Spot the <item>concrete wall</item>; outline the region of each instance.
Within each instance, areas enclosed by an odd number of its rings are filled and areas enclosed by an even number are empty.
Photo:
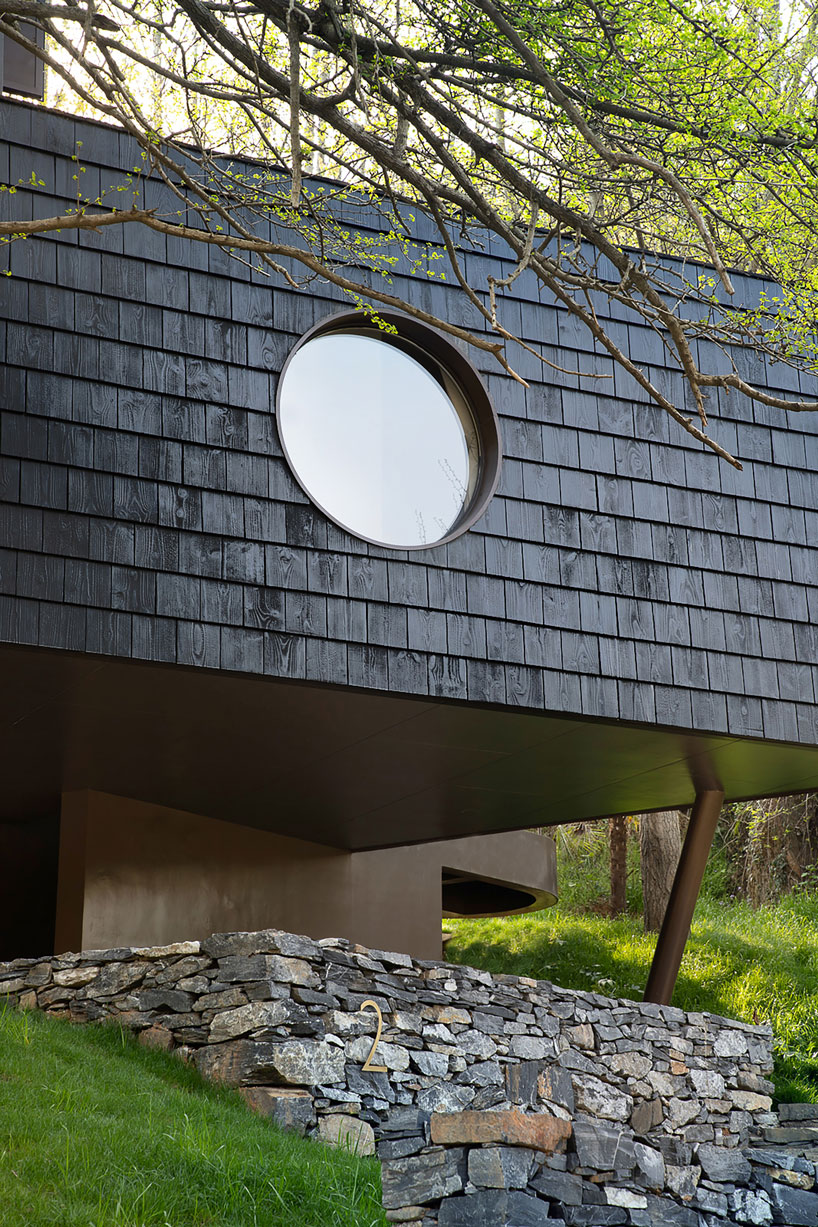
[[[500,882],[530,887],[544,903],[552,901],[557,890],[553,841],[527,832],[449,841],[400,849],[352,854],[197,815],[88,790],[63,795],[55,947],[58,951],[159,944],[203,937],[212,932],[285,927],[316,938],[339,937],[424,958],[441,956],[441,874],[444,866]]]

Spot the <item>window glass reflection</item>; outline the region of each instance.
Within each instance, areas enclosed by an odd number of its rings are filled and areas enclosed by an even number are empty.
[[[310,340],[295,352],[286,370],[279,396],[279,431],[290,462],[304,488],[326,513],[354,534],[397,548],[415,548],[433,543],[446,536],[463,511],[475,484],[478,457],[476,432],[458,389],[446,378],[446,390],[419,361],[386,340],[364,334],[330,333]]]

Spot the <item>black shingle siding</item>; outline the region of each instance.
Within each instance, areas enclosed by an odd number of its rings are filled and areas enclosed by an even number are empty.
[[[522,352],[511,356],[531,386],[512,382],[483,354],[472,354],[500,413],[505,457],[500,487],[486,514],[470,532],[446,546],[410,553],[366,545],[329,522],[306,498],[283,460],[274,421],[276,377],[299,334],[348,302],[320,282],[296,292],[210,250],[129,225],[94,234],[70,232],[13,243],[0,254],[14,276],[2,279],[0,343],[0,637],[6,641],[434,696],[813,743],[818,742],[818,418],[751,405],[736,395],[711,397],[712,433],[745,462],[739,474],[686,437],[563,311],[544,301],[527,273],[504,300],[512,324],[562,368],[613,376],[598,381],[555,372]],[[81,138],[85,186],[107,185],[139,160],[129,140],[104,127],[6,102],[0,106],[0,132],[9,144],[13,179],[36,169],[46,188],[4,197],[6,207],[48,215],[65,206],[76,165],[69,160]],[[685,396],[659,337],[615,309],[617,338],[672,396]],[[405,261],[396,269],[395,290],[475,327],[480,325],[456,288],[407,278]],[[753,355],[738,355],[739,368],[779,390],[796,391],[798,377]],[[476,250],[465,257],[471,277],[480,280],[493,266]],[[723,362],[716,347],[700,341],[702,361]],[[162,188],[149,182],[145,198],[160,205]],[[801,378],[805,394],[815,395],[816,380]],[[753,293],[752,279],[740,278],[739,293]]]

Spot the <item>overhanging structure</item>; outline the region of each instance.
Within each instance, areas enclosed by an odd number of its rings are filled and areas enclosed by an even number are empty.
[[[62,794],[107,794],[355,854],[688,804],[704,789],[734,799],[818,788],[818,422],[730,398],[711,405],[712,430],[744,461],[743,473],[721,464],[686,436],[523,275],[512,288],[522,336],[565,370],[610,376],[601,380],[560,373],[522,354],[525,389],[473,354],[499,419],[500,482],[475,521],[431,548],[389,549],[340,528],[305,492],[281,447],[275,410],[280,374],[303,337],[346,306],[326,284],[295,293],[219,253],[127,225],[97,234],[72,232],[10,245],[11,276],[3,282],[5,356],[0,423],[0,707],[3,822],[17,834],[58,814]],[[42,217],[63,211],[78,138],[89,177],[107,186],[136,162],[131,142],[108,127],[6,102],[0,116],[9,151],[9,177],[45,183],[11,200]],[[621,319],[622,343],[659,385],[672,386],[661,338],[632,319]],[[470,310],[457,289],[411,278],[397,270],[395,288],[458,321]],[[769,365],[768,386],[790,392],[793,372]],[[757,286],[739,275],[737,293],[751,304]],[[147,182],[146,203],[162,207],[162,188]],[[434,242],[418,222],[418,246]]]

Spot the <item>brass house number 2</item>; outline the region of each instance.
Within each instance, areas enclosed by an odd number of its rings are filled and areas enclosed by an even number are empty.
[[[375,1038],[366,1060],[362,1068],[363,1071],[380,1072],[387,1072],[387,1066],[375,1065],[371,1063],[374,1056],[381,1036],[383,1021],[381,1009],[375,1001],[368,999],[361,1004],[360,1008],[360,1012],[370,1008],[374,1011],[377,1017],[377,1029]]]

